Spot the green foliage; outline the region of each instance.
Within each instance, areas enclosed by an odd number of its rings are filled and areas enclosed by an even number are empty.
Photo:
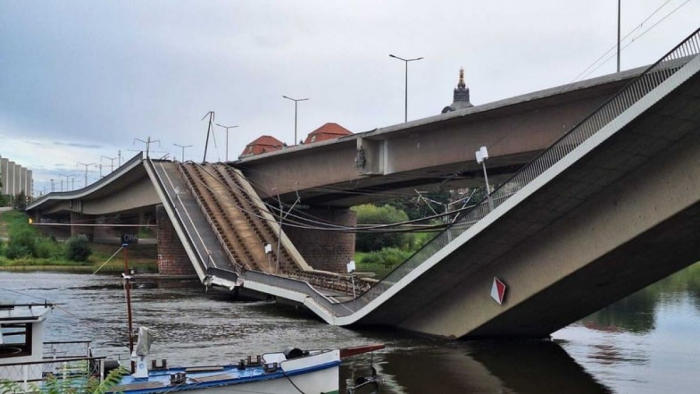
[[[4,207],[10,204],[10,200],[11,202],[10,197],[11,196],[7,195],[0,194],[0,207]]]
[[[390,247],[388,248],[384,248],[379,251],[366,254],[362,260],[362,264],[380,264],[387,268],[393,267],[405,261],[409,257],[411,256],[412,252]]]
[[[53,375],[48,375],[46,379],[40,384],[33,383],[25,390],[21,384],[10,380],[0,380],[0,394],[105,394],[112,391],[119,383],[122,377],[129,372],[125,369],[121,367],[110,372],[101,383],[96,377],[87,378],[79,377],[69,377],[64,379],[60,379]]]
[[[28,246],[10,242],[4,253],[6,257],[13,260],[27,258],[32,257],[32,251]]]
[[[18,211],[24,212],[26,210],[27,202],[27,198],[24,192],[25,191],[21,191],[16,197],[14,201],[14,208]]]
[[[89,257],[92,253],[92,248],[91,248],[87,239],[80,237],[75,237],[70,239],[66,243],[66,258],[73,261],[79,262],[83,262],[87,261]]]
[[[410,241],[411,235],[404,233],[388,233],[358,233],[356,237],[356,248],[361,251],[374,251],[389,247],[402,248],[408,248]],[[364,204],[353,208],[357,214],[357,220],[358,224],[382,224],[402,222],[408,220],[406,213],[392,206],[386,205],[380,207],[370,204]]]
[[[419,200],[417,195],[414,197],[408,197],[396,199],[387,202],[387,204],[405,212],[411,220],[422,218],[435,215],[434,210],[440,213],[444,212],[444,205],[433,203],[429,206],[427,202],[423,200]],[[448,203],[450,199],[450,193],[446,190],[439,190],[428,193],[424,193],[423,196],[428,199],[444,204]]]
[[[9,211],[2,214],[2,220],[7,223],[8,229],[9,241],[4,253],[5,257],[13,260],[33,258],[49,258],[61,256],[63,248],[59,243],[43,236],[39,231],[28,223],[28,216],[22,212],[14,211]]]

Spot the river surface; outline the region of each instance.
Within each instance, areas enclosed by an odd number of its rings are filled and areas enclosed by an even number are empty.
[[[385,381],[379,393],[675,393],[700,393],[700,264],[696,264],[553,334],[551,341],[495,342],[451,341],[418,337],[391,330],[352,330],[326,325],[304,311],[265,302],[234,302],[221,293],[205,291],[196,281],[150,280],[137,283],[133,293],[135,322],[157,330],[158,338],[151,351],[154,357],[168,359],[169,365],[199,365],[235,362],[244,356],[280,350],[289,345],[305,348],[335,348],[377,342],[386,342],[387,349],[370,356],[360,356],[341,365],[341,383],[356,376],[367,376],[372,361]],[[123,288],[119,277],[58,273],[0,273],[0,303],[35,302],[40,298],[61,304],[48,319],[45,340],[69,340],[92,339],[105,355],[123,352],[115,342],[124,342],[126,318]]]

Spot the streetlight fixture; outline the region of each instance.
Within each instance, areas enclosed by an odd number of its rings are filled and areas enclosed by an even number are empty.
[[[69,179],[73,178],[76,176],[74,175],[69,175],[59,174],[59,177],[65,177],[66,179],[66,189],[70,188],[69,187],[69,182],[68,184]],[[63,184],[61,179],[61,181],[61,191],[64,191],[62,186]],[[66,191],[68,191],[67,189]],[[72,192],[72,189],[71,190]]]
[[[413,61],[417,61],[423,59],[423,57],[413,58],[409,59],[405,59],[395,55],[391,54],[388,55],[391,57],[400,60],[404,62],[405,62],[405,122],[407,122],[407,97],[408,69],[408,63]]]
[[[476,159],[477,163],[482,165],[486,186],[487,198],[489,206],[489,210],[493,212],[494,206],[493,201],[491,195],[491,190],[488,179],[485,163],[489,157],[487,149],[484,145],[479,150],[475,152]]]
[[[173,145],[181,148],[182,152],[182,160],[181,160],[184,164],[184,154],[185,148],[191,147],[194,145],[185,145],[173,144]]]
[[[84,179],[85,180],[84,187],[87,187],[88,183],[88,168],[91,166],[96,166],[96,163],[92,163],[86,164],[81,162],[77,162],[76,166],[81,166],[79,165],[85,166],[85,170]]]
[[[137,139],[139,138],[134,138],[133,144],[134,144],[138,141],[145,144],[146,146],[146,157],[149,158],[150,145],[157,142],[159,147],[161,146],[160,144],[160,140],[152,140],[150,136],[149,137],[148,135],[147,140]]]
[[[106,159],[110,160],[110,169],[111,167],[110,173],[114,171],[114,160],[120,159],[120,157],[117,157],[113,158],[105,156],[101,156],[101,161],[102,159]],[[120,162],[119,165],[121,165]]]
[[[298,112],[297,110],[298,102],[302,101],[306,101],[310,98],[296,99],[283,95],[282,97],[289,100],[294,101],[295,106],[295,110],[294,131],[294,145],[298,144],[297,143],[297,126]]]
[[[220,124],[217,123],[216,125],[225,129],[226,129],[226,160],[228,163],[228,156],[229,138],[229,129],[240,127],[237,125],[231,126],[227,126]]]

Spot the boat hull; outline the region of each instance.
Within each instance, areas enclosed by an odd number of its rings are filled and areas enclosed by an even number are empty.
[[[123,378],[121,384],[112,390],[126,394],[141,394],[183,392],[218,394],[216,393],[286,393],[297,394],[301,392],[310,394],[337,393],[339,389],[340,350],[318,351],[307,356],[287,360],[282,352],[263,355],[264,364],[278,364],[277,370],[268,370],[263,366],[253,366],[240,370],[234,366],[223,366],[220,371],[193,371],[181,368],[176,368],[163,371],[151,371],[147,379],[136,379],[131,376]],[[171,376],[182,372],[187,377],[179,383],[171,383]]]

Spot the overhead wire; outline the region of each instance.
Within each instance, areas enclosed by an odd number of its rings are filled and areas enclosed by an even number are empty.
[[[446,213],[396,223],[380,224],[359,227],[355,226],[344,226],[332,223],[316,223],[325,225],[324,227],[314,226],[310,226],[295,220],[287,220],[286,226],[311,230],[327,231],[350,232],[371,232],[371,230],[385,229],[389,229],[403,225],[418,223],[435,219],[448,215],[458,213],[469,208],[462,209],[453,211]],[[239,210],[264,221],[277,223],[277,221],[269,219],[255,212],[252,212],[241,207],[235,206]],[[224,183],[197,163],[190,163],[199,167],[217,182],[220,183],[231,190],[230,186]],[[432,229],[444,227],[444,223],[439,225],[430,225],[422,226],[421,229]],[[203,181],[195,177],[194,179],[211,192],[215,192]],[[279,213],[281,209],[268,203],[263,202],[267,207]],[[294,214],[289,215],[297,219],[309,221],[310,220]],[[412,232],[419,231],[419,229],[414,229],[406,230],[402,229],[395,232]]]
[[[632,44],[637,40],[653,29],[684,6],[690,2],[690,0],[687,0],[683,3],[682,3],[677,7],[667,14],[661,19],[642,32],[638,35],[632,38],[629,42],[622,46],[620,50],[622,51]],[[615,54],[608,56],[608,58],[590,71],[581,78],[584,78],[590,75],[594,72],[612,59],[617,55]],[[640,27],[662,8],[671,0],[667,0],[664,4],[655,11],[637,27]]]
[[[584,78],[585,76],[590,75],[590,73],[586,74],[587,71],[598,63],[603,58],[617,47],[617,43],[613,45],[598,58],[585,69],[576,76],[571,82],[572,83],[576,81],[580,78]],[[631,35],[640,28],[650,19],[672,0],[667,0],[662,4],[655,10],[645,19],[638,25],[621,38],[620,42],[624,41]],[[594,68],[591,72],[596,70]]]

